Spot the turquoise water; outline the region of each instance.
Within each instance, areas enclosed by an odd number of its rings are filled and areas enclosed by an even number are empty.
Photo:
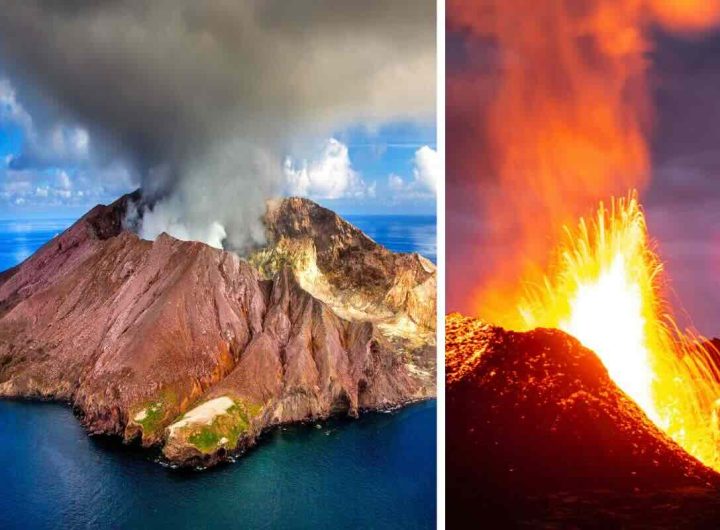
[[[109,528],[170,528],[174,529],[237,528],[362,528],[395,529],[434,528],[436,515],[435,490],[436,406],[434,401],[417,404],[393,413],[366,414],[358,420],[338,419],[314,425],[288,427],[267,433],[256,448],[234,463],[203,472],[169,470],[156,463],[152,453],[123,446],[114,439],[87,436],[68,407],[59,404],[0,401],[0,529]],[[354,217],[352,221],[379,242],[397,251],[417,250],[433,260],[435,253],[434,219],[430,230],[427,217]],[[0,221],[0,271],[16,264],[73,221],[67,220],[35,222]]]

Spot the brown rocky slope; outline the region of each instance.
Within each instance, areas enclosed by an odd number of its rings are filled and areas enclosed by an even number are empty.
[[[488,528],[716,528],[720,517],[720,477],[685,452],[650,421],[638,406],[615,385],[598,357],[572,337],[558,330],[538,329],[523,333],[509,331],[454,313],[446,319],[446,467],[448,528],[475,527],[467,521],[482,521]]]
[[[414,304],[435,305],[434,267],[418,256],[393,254],[372,241],[335,214],[305,199],[287,199],[271,205],[266,218],[269,244],[248,261],[200,243],[180,241],[165,234],[147,242],[123,227],[129,203],[141,203],[138,191],[107,206],[97,206],[62,234],[49,242],[25,262],[0,276],[0,396],[69,401],[90,433],[119,435],[125,440],[160,446],[166,459],[179,465],[210,466],[253,444],[262,430],[277,424],[325,417],[336,413],[356,415],[362,410],[391,407],[434,395],[433,320],[413,310]],[[325,301],[304,289],[298,277],[306,279],[307,254],[322,256],[313,266],[316,277],[322,276]],[[368,318],[349,318],[334,311],[330,304],[352,296]],[[283,250],[283,259],[272,259],[282,241],[302,241],[296,254]],[[352,275],[336,271],[347,254],[357,255]],[[363,277],[372,278],[363,292]]]

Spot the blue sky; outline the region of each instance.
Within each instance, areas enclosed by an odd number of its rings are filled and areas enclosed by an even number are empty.
[[[435,193],[427,187],[415,183],[414,173],[417,169],[416,152],[426,146],[436,151],[436,127],[424,126],[408,123],[395,123],[383,127],[376,131],[369,131],[363,127],[337,132],[333,137],[347,146],[349,157],[355,169],[369,185],[375,184],[374,196],[329,199],[315,198],[322,204],[342,214],[435,214]],[[393,186],[390,182],[399,182],[390,176],[399,177],[403,182],[403,187]]]
[[[435,153],[435,125],[409,122],[396,122],[373,128],[358,126],[336,131],[324,139],[299,139],[310,144],[303,158],[288,152],[284,167],[285,194],[304,195],[342,214],[373,214],[426,215],[435,213],[435,183],[440,174]],[[63,218],[79,216],[97,203],[107,203],[137,187],[136,179],[120,165],[90,163],[94,143],[80,124],[56,124],[41,130],[21,103],[22,97],[6,79],[0,86],[0,219]]]

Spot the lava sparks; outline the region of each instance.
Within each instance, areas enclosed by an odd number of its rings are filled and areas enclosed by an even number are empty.
[[[530,285],[518,308],[527,329],[545,327],[559,328],[574,336],[599,356],[613,379],[643,410],[649,418],[687,451],[707,465],[719,471],[717,405],[720,389],[716,352],[710,344],[689,332],[683,333],[677,327],[663,295],[666,285],[661,262],[654,251],[636,192],[627,197],[611,201],[608,209],[601,203],[594,220],[581,219],[576,229],[565,227],[565,238],[542,285]]]

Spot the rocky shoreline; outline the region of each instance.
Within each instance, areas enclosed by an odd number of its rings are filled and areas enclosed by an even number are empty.
[[[223,455],[214,454],[208,459],[203,458],[184,461],[179,464],[177,460],[169,459],[163,454],[161,447],[157,447],[158,455],[155,461],[159,464],[173,470],[191,469],[195,471],[204,471],[219,464],[231,464],[235,463],[249,452],[261,446],[265,437],[271,435],[274,431],[291,427],[300,427],[309,429],[316,428],[325,428],[325,423],[345,419],[361,421],[366,414],[394,414],[408,407],[421,404],[436,399],[432,397],[425,397],[407,401],[390,407],[360,410],[358,416],[354,417],[344,415],[332,415],[324,417],[310,418],[268,426],[261,430],[257,437],[246,445],[232,449]]]

